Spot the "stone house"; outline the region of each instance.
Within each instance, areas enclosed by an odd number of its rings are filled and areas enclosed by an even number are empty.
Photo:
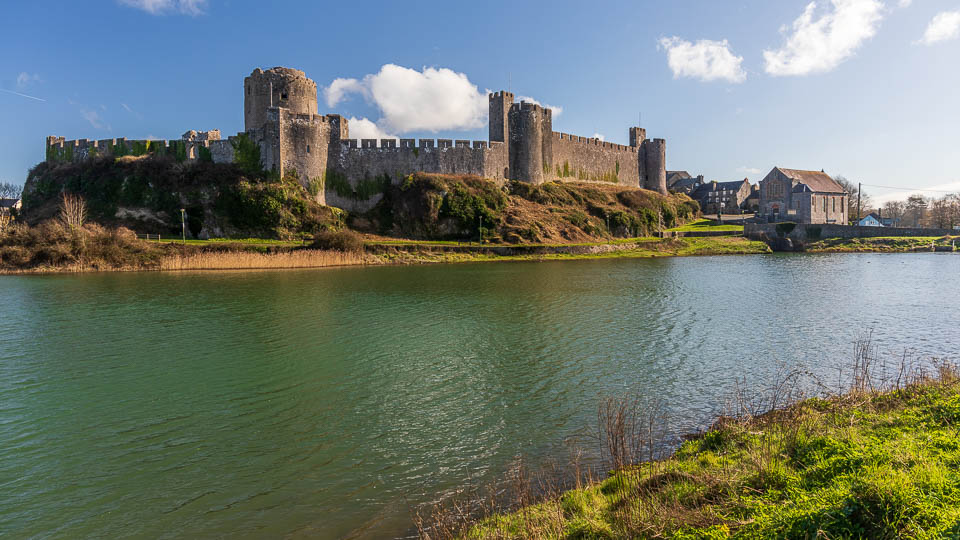
[[[744,209],[747,211],[756,213],[759,208],[759,186],[755,184],[751,184],[751,190],[744,204]]]
[[[745,179],[740,181],[726,182],[718,182],[714,181],[704,184],[695,190],[690,196],[699,203],[704,214],[718,214],[716,213],[738,214],[742,211],[751,191],[749,180]]]
[[[760,199],[758,217],[770,222],[789,221],[804,224],[839,224],[846,225],[848,221],[847,209],[849,195],[839,184],[823,171],[798,170],[774,167],[760,183]]]
[[[667,186],[669,190],[678,193],[684,193],[688,195],[704,184],[704,176],[700,175],[693,177],[686,171],[667,171]]]

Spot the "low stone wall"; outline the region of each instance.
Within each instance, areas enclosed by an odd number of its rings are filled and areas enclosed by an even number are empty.
[[[797,224],[787,237],[796,240],[813,241],[829,238],[857,238],[880,237],[927,237],[960,236],[960,231],[948,229],[876,227],[828,224]],[[754,239],[763,234],[771,238],[779,236],[777,230],[777,224],[753,224],[749,223],[744,225],[744,236]]]

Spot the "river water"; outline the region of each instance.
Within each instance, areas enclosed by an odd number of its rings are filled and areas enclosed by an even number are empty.
[[[960,256],[949,254],[779,255],[384,267],[275,272],[102,274],[0,277],[0,536],[25,537],[392,537],[410,530],[410,508],[463,486],[485,484],[501,476],[519,454],[529,463],[567,459],[578,448],[595,463],[597,448],[590,438],[600,399],[635,392],[667,402],[676,432],[699,430],[712,417],[738,375],[757,380],[772,377],[780,366],[801,367],[826,376],[850,358],[856,336],[871,329],[883,354],[956,358]]]

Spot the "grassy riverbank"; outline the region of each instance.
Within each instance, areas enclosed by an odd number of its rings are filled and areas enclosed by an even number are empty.
[[[960,240],[960,236],[954,237],[886,237],[852,238],[848,239],[838,238],[825,239],[809,243],[804,247],[807,252],[833,253],[880,252],[891,253],[921,251],[932,251],[938,248],[944,250],[952,246],[954,242]]]
[[[960,537],[960,382],[955,366],[943,365],[934,376],[901,374],[882,391],[874,389],[869,376],[861,376],[848,393],[827,399],[808,399],[757,417],[721,418],[710,431],[683,444],[671,457],[660,461],[622,467],[602,481],[591,483],[512,513],[492,516],[466,530],[465,538],[951,538]],[[620,428],[620,449],[643,446],[623,434]],[[863,364],[856,369],[866,374]]]
[[[606,258],[620,257],[627,258],[729,254],[765,253],[769,251],[765,244],[734,237],[663,239],[651,238],[620,239],[607,242],[564,244],[479,244],[433,241],[410,241],[372,237],[365,238],[352,232],[322,233],[312,242],[249,240],[228,240],[188,241],[185,245],[170,241],[142,240],[125,228],[108,229],[91,224],[73,229],[52,220],[35,227],[16,225],[0,235],[0,273],[39,273],[105,271],[200,270],[310,268],[353,265],[369,265]]]
[[[709,231],[732,232],[737,232],[742,233],[744,229],[743,224],[737,224],[721,223],[715,220],[705,219],[699,219],[690,223],[669,229],[669,231],[680,232],[705,232]]]

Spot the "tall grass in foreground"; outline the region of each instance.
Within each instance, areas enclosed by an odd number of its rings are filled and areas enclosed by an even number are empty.
[[[264,253],[246,251],[202,252],[167,256],[160,260],[158,270],[223,270],[246,269],[283,269],[329,267],[367,264],[371,262],[369,257],[359,252],[351,252],[306,249],[286,252]]]
[[[855,344],[853,356],[831,384],[803,371],[782,369],[765,385],[750,385],[739,379],[721,414],[706,432],[689,437],[671,456],[664,457],[670,423],[662,403],[633,396],[603,400],[598,407],[596,440],[609,473],[598,479],[581,473],[578,463],[562,482],[553,470],[533,475],[521,464],[498,487],[461,493],[415,512],[414,523],[421,538],[865,538],[960,538],[960,372],[955,364],[939,361],[922,363],[905,356],[885,363],[867,334]]]

